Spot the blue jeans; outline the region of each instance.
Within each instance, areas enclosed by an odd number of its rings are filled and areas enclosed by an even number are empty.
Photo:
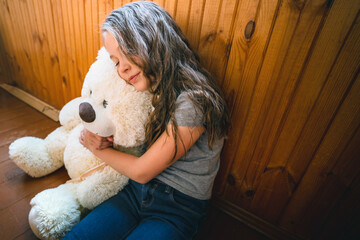
[[[146,184],[140,184],[131,180],[127,186],[115,196],[102,203],[91,212],[66,235],[64,239],[81,239],[85,240],[98,239],[106,240],[125,239],[148,240],[152,239],[161,240],[193,239],[196,236],[200,223],[204,220],[208,200],[199,200],[184,194],[158,180],[155,179]]]

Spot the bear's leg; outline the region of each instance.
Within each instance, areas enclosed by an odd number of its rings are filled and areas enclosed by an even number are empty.
[[[46,175],[58,169],[63,166],[63,153],[68,140],[69,132],[63,127],[59,127],[51,133],[44,139],[37,138],[33,137],[25,137],[18,139],[12,143],[9,147],[9,154],[10,158],[14,161],[17,166],[23,170],[29,175],[33,177],[41,177]]]
[[[117,194],[121,190],[123,189],[128,182],[128,178],[126,176],[122,175],[113,169],[109,166],[106,166],[103,170],[99,171],[88,177],[84,180],[78,184],[76,193],[79,203],[83,206],[88,209],[92,209],[94,208],[104,201]]]
[[[34,234],[41,239],[60,239],[68,232],[80,221],[82,209],[71,189],[71,184],[63,184],[56,188],[44,190],[35,196],[30,203],[32,207],[29,214],[29,224]]]

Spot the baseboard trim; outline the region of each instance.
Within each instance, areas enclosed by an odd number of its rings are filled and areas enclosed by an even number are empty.
[[[45,115],[53,120],[57,122],[59,121],[59,110],[53,107],[39,99],[28,93],[18,88],[4,83],[0,83],[0,87],[19,99],[31,106]]]
[[[267,237],[274,240],[302,240],[304,239],[290,232],[280,228],[266,221],[243,209],[217,196],[213,196],[212,201],[211,201],[213,205],[246,225],[261,233]]]

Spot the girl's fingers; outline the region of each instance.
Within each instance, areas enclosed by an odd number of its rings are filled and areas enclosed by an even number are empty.
[[[112,146],[112,142],[106,141],[104,141],[104,143],[103,141],[99,147],[99,149],[104,149]]]
[[[89,149],[104,149],[112,146],[113,144],[113,137],[102,137],[89,131],[84,128],[82,131],[81,131],[79,140],[82,145]]]

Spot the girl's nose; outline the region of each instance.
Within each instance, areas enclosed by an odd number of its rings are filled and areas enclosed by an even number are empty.
[[[124,61],[120,61],[119,64],[118,69],[117,69],[120,76],[122,75],[120,74],[123,74],[130,70],[131,66],[129,63],[130,62]]]

